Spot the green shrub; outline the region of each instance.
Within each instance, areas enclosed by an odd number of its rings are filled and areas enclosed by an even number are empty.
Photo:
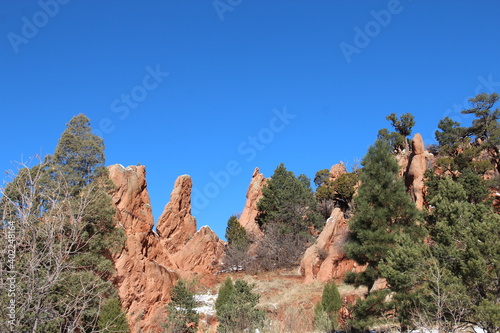
[[[263,324],[265,315],[263,311],[255,308],[258,303],[260,296],[252,292],[253,285],[248,285],[244,280],[236,280],[234,284],[229,276],[220,288],[215,306],[219,323],[218,332],[225,333],[242,332],[246,330],[252,331],[257,328],[261,328]]]
[[[98,325],[101,332],[129,332],[129,329],[125,313],[123,311],[118,297],[114,297],[105,301],[101,310],[100,317],[99,315]]]

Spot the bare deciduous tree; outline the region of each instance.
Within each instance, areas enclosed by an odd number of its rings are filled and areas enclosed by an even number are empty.
[[[0,331],[27,332],[74,332],[81,329],[84,321],[87,329],[97,333],[97,323],[102,295],[110,292],[111,285],[86,267],[75,267],[73,259],[86,245],[89,240],[83,236],[86,224],[83,218],[85,211],[91,202],[96,199],[96,192],[91,185],[76,198],[71,198],[69,185],[61,180],[49,189],[44,186],[43,164],[30,168],[25,164],[20,164],[17,176],[11,173],[13,180],[1,189],[0,213],[4,226],[1,230],[0,243],[0,253],[2,264],[0,271],[0,282],[2,291],[0,297]],[[13,265],[9,266],[8,258],[12,259]]]

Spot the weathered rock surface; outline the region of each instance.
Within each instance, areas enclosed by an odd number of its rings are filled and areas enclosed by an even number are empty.
[[[330,280],[344,277],[347,272],[352,271],[361,272],[365,267],[357,265],[353,260],[347,258],[343,249],[348,233],[348,226],[341,209],[335,208],[322,231],[313,245],[307,249],[301,261],[301,273],[305,278],[304,283],[310,283],[315,280],[326,282]]]
[[[414,135],[412,143],[413,148],[409,160],[406,175],[406,184],[410,195],[416,204],[417,208],[422,209],[424,204],[424,174],[426,170],[426,157],[423,140],[421,135],[418,133]]]
[[[258,212],[257,205],[258,201],[263,197],[262,190],[266,182],[266,179],[262,173],[261,174],[259,168],[255,168],[252,177],[250,184],[247,191],[245,207],[244,208],[239,219],[240,224],[244,227],[248,235],[249,234],[258,237],[263,235],[263,234],[255,220],[257,216]]]
[[[117,164],[109,167],[109,176],[112,181],[117,187],[112,197],[117,212],[115,217],[127,232],[141,233],[142,232],[148,233],[152,228],[154,224],[149,195],[146,189],[146,179],[145,177],[146,171],[144,166],[130,166],[126,168]]]
[[[330,168],[330,172],[331,176],[330,180],[333,181],[340,177],[342,175],[346,173],[347,173],[346,167],[345,166],[343,162],[341,162],[339,163],[334,165]]]
[[[108,167],[110,178],[116,186],[112,199],[117,211],[115,217],[119,226],[124,228],[127,239],[122,251],[113,257],[116,272],[112,279],[126,312],[132,332],[162,332],[161,325],[166,316],[165,309],[172,287],[180,276],[196,273],[212,273],[217,266],[213,264],[219,261],[222,256],[224,244],[207,226],[196,232],[196,220],[191,214],[191,177],[184,175],[176,180],[170,199],[158,223],[158,234],[153,231],[154,223],[146,181],[146,171],[144,166],[130,166],[125,168],[119,164]]]
[[[216,234],[206,225],[196,232],[180,251],[174,254],[171,259],[176,269],[186,272],[199,273],[214,273],[219,266],[222,257],[224,253],[224,242],[220,240]]]
[[[189,175],[184,175],[178,177],[174,184],[174,188],[170,197],[170,201],[165,207],[163,212],[158,221],[156,230],[164,245],[167,252],[171,254],[179,251],[185,244],[196,232],[196,220],[191,214],[191,195],[192,181]]]

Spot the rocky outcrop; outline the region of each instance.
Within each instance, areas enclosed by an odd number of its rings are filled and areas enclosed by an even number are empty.
[[[127,238],[123,249],[113,256],[116,272],[112,279],[126,312],[132,332],[162,332],[161,323],[166,316],[165,309],[172,287],[180,276],[198,273],[212,273],[217,266],[213,264],[218,262],[222,256],[224,244],[207,226],[196,232],[196,220],[191,214],[191,195],[192,181],[188,175],[180,176],[176,181],[168,203],[158,222],[157,233],[153,231],[154,222],[146,182],[146,171],[144,166],[130,166],[125,168],[119,164],[108,167],[110,180],[117,186],[111,197],[116,208],[115,218],[119,227],[123,227]]]
[[[263,235],[262,231],[260,230],[259,226],[255,220],[258,214],[257,203],[263,197],[262,190],[266,182],[264,175],[260,172],[259,168],[255,168],[252,177],[250,184],[247,191],[245,207],[244,208],[239,219],[240,224],[244,227],[247,233],[248,234],[259,237]]]
[[[410,195],[416,204],[417,208],[422,209],[424,204],[424,174],[426,170],[426,153],[424,149],[424,145],[422,137],[418,132],[413,138],[412,143],[412,152],[409,159],[406,175],[406,183],[408,191]]]
[[[365,267],[357,265],[353,260],[347,258],[343,249],[343,246],[347,238],[348,232],[348,227],[347,222],[341,209],[335,208],[322,231],[313,245],[307,249],[301,261],[301,273],[305,278],[304,283],[310,283],[315,280],[326,282],[330,280],[344,277],[347,272],[352,271],[361,272]]]
[[[220,267],[221,262],[224,252],[224,244],[212,230],[208,226],[204,226],[197,232],[191,238],[182,249],[173,255],[171,259],[175,267],[182,272],[187,272],[204,274],[205,273],[214,273],[217,268]]]
[[[146,171],[144,166],[130,166],[126,168],[120,165],[113,165],[108,168],[110,178],[117,187],[112,197],[116,210],[115,218],[125,231],[126,237],[126,242],[122,251],[113,257],[116,272],[113,278],[113,282],[118,291],[123,306],[127,311],[127,315],[132,331],[146,327],[149,320],[165,307],[169,299],[169,294],[175,282],[178,278],[177,274],[156,261],[148,257],[147,252],[151,245],[151,239],[155,236],[152,230],[154,223],[146,181]]]
[[[333,165],[330,169],[330,173],[331,177],[330,180],[333,181],[340,177],[342,175],[346,173],[347,173],[346,167],[345,166],[343,162],[340,162],[340,163]]]
[[[196,232],[196,220],[191,214],[191,197],[192,181],[189,175],[184,175],[178,177],[174,184],[174,188],[170,197],[170,201],[165,207],[163,212],[158,221],[156,230],[163,243],[165,246],[164,250],[171,254],[178,252],[185,244]]]
[[[115,185],[116,189],[112,197],[116,210],[116,219],[122,225],[126,232],[143,233],[149,233],[154,224],[149,195],[146,188],[147,187],[145,175],[146,171],[144,166],[130,166],[126,168],[118,164],[113,165],[108,168],[110,178]]]

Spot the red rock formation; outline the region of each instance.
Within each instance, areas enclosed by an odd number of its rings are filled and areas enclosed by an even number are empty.
[[[255,220],[258,214],[257,203],[262,197],[262,189],[266,182],[264,175],[260,173],[259,168],[255,168],[252,177],[250,184],[247,191],[246,197],[247,199],[242,213],[239,219],[240,224],[245,228],[248,234],[253,235],[258,237],[263,235],[263,234]]]
[[[152,316],[160,310],[164,309],[169,299],[169,294],[175,282],[178,278],[177,274],[169,270],[163,265],[147,257],[147,249],[150,244],[150,239],[154,236],[152,229],[154,225],[149,196],[146,187],[145,166],[130,166],[126,168],[120,165],[113,165],[108,168],[110,177],[117,188],[112,197],[117,211],[115,217],[119,224],[124,227],[127,238],[123,250],[113,258],[116,272],[113,278],[113,282],[118,291],[123,307],[127,309],[127,316],[131,327],[133,331],[147,326]],[[152,329],[149,325],[147,329]]]
[[[153,231],[153,219],[147,187],[144,166],[130,166],[126,168],[118,164],[108,167],[110,178],[117,187],[112,196],[117,211],[115,217],[119,225],[124,228],[127,239],[123,250],[113,257],[116,270],[113,280],[127,315],[132,332],[162,332],[161,325],[166,316],[165,309],[171,289],[179,277],[195,273],[212,273],[217,266],[213,264],[221,258],[225,244],[206,226],[196,233],[196,220],[191,214],[191,177],[181,175],[176,181],[170,199],[158,223],[158,234]]]
[[[345,166],[343,162],[341,162],[339,163],[334,165],[330,168],[330,172],[331,176],[330,180],[333,181],[340,177],[342,175],[346,173],[347,173],[346,167]]]
[[[207,226],[204,226],[197,232],[193,236],[180,251],[174,254],[171,259],[176,268],[185,272],[202,273],[214,273],[218,268],[224,253],[224,242],[220,240],[216,234]]]
[[[192,182],[190,176],[184,175],[178,177],[174,185],[174,189],[171,194],[170,201],[165,207],[163,212],[158,221],[156,229],[165,246],[167,252],[172,254],[180,250],[190,238],[192,238],[196,231],[196,220],[191,214],[191,196]]]
[[[343,249],[344,244],[348,233],[348,226],[343,213],[340,208],[335,208],[327,222],[323,230],[313,245],[307,249],[301,261],[301,273],[305,278],[304,283],[310,283],[315,280],[323,282],[338,278],[344,277],[347,272],[352,271],[360,272],[365,268],[358,265],[352,260],[347,258]]]
[[[117,187],[112,198],[117,211],[115,218],[120,222],[127,232],[132,231],[136,233],[143,232],[149,232],[154,224],[149,195],[146,189],[145,166],[130,166],[125,169],[123,166],[117,164],[109,167],[109,177]]]
[[[409,193],[413,200],[415,201],[417,208],[422,209],[424,202],[424,174],[426,170],[426,158],[424,148],[424,144],[421,136],[418,132],[414,137],[412,143],[413,148],[410,156],[407,170],[406,175],[406,182]]]

